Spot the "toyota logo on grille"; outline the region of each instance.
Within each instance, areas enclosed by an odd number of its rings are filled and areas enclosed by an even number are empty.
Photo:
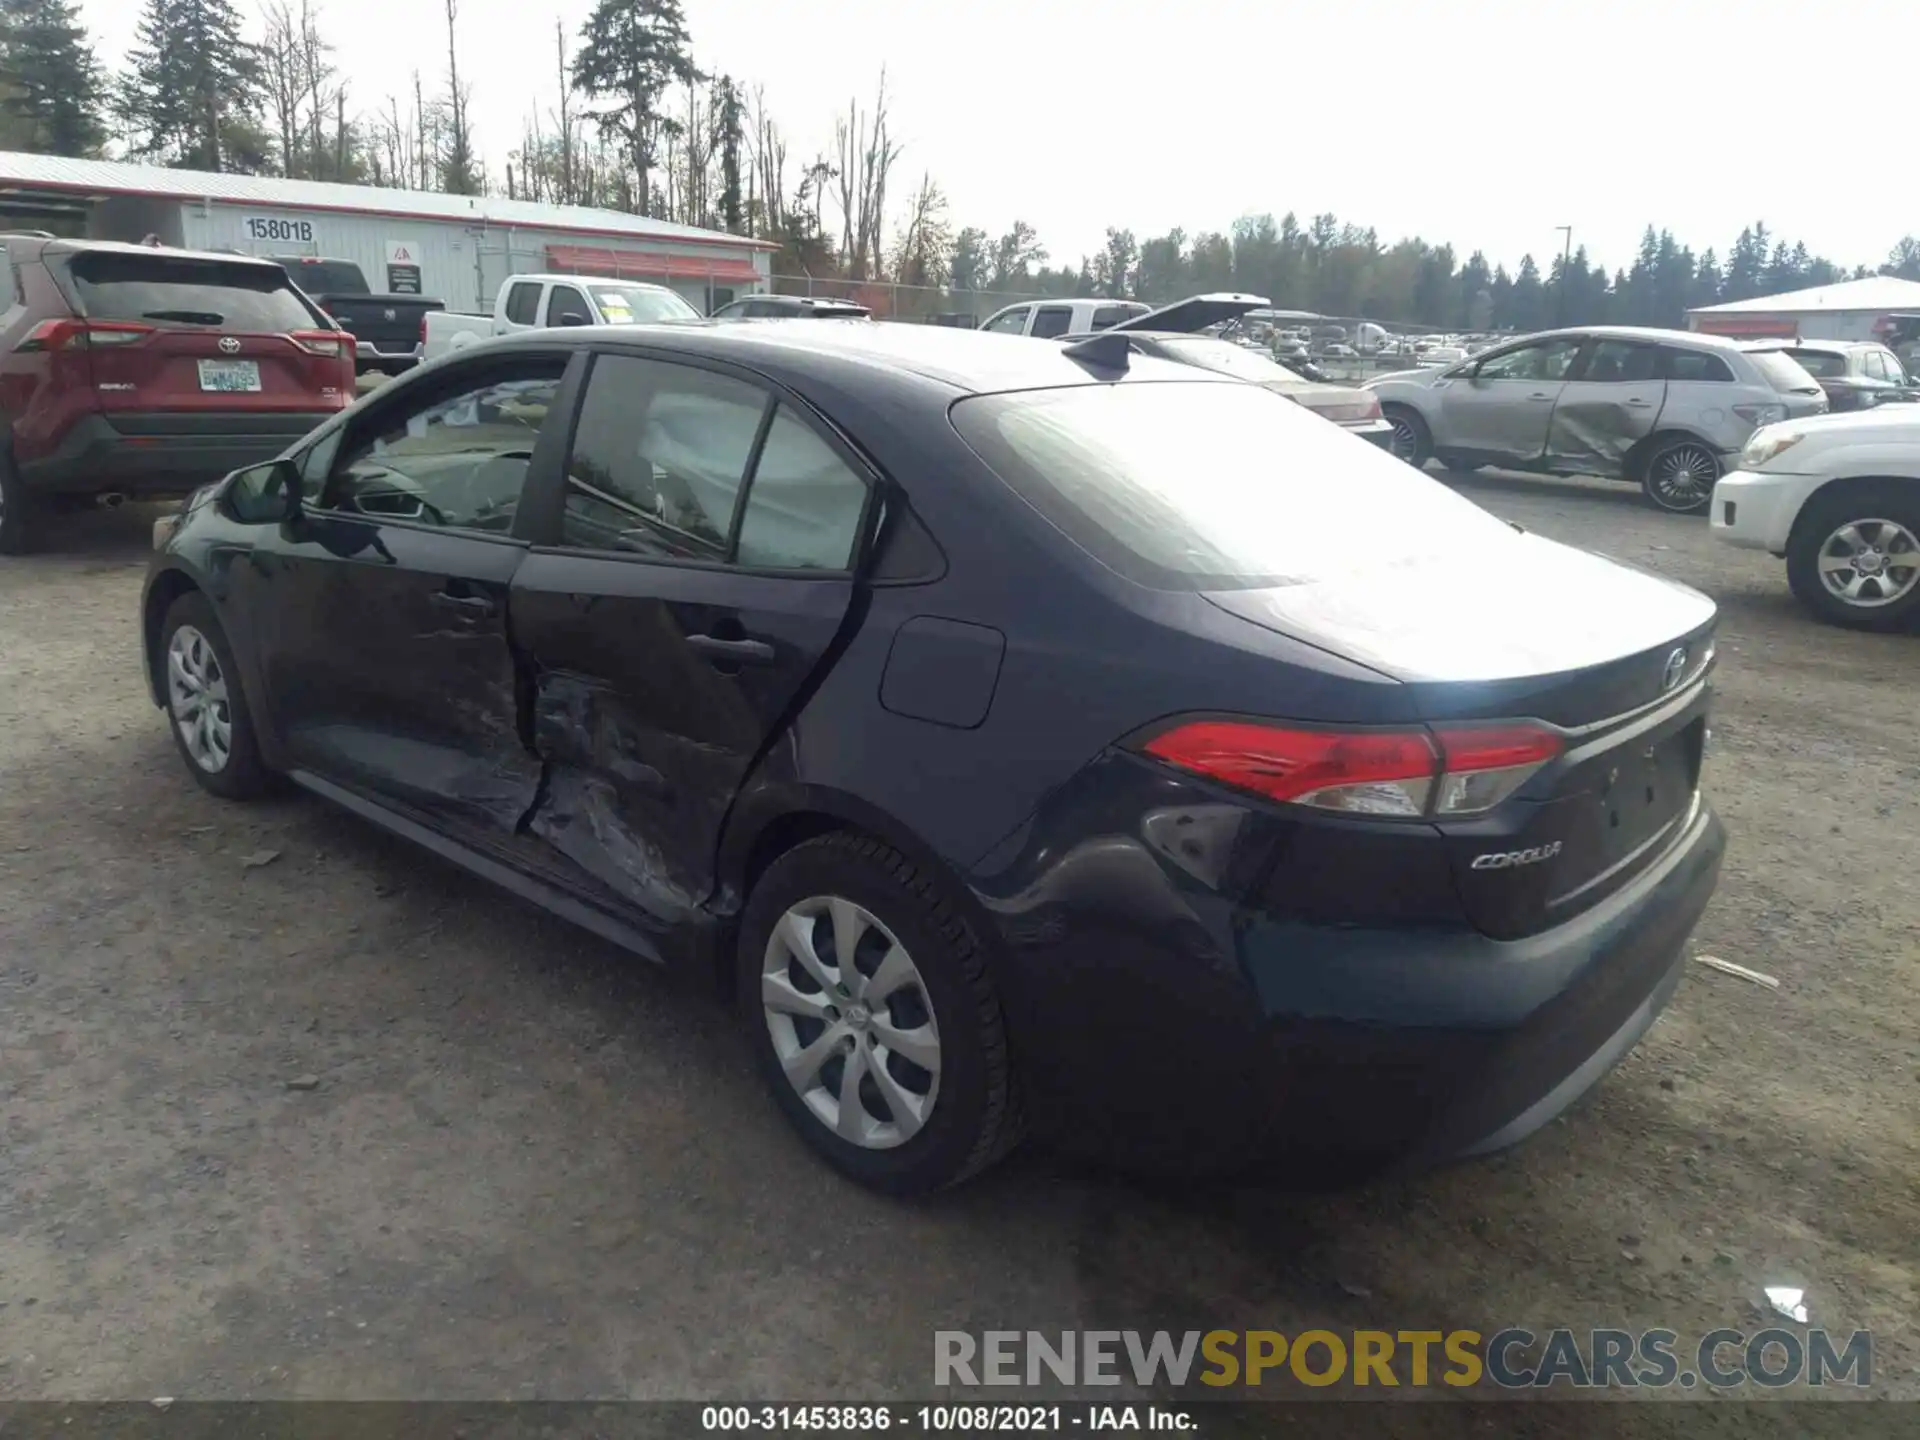
[[[1662,678],[1662,692],[1673,690],[1686,672],[1688,655],[1685,647],[1674,649],[1666,660]]]
[[[229,336],[220,338],[218,348],[224,353],[230,354],[237,353],[241,348],[241,343],[236,337]]]

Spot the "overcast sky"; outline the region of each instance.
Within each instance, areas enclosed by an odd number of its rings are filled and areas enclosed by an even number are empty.
[[[1169,0],[979,0],[939,6],[917,0],[683,0],[698,63],[762,85],[796,160],[831,146],[834,116],[887,66],[904,173],[930,170],[951,199],[954,221],[1000,233],[1017,217],[1033,223],[1057,263],[1097,249],[1109,224],[1148,235],[1225,227],[1244,212],[1323,212],[1376,228],[1384,242],[1412,234],[1506,262],[1558,253],[1562,224],[1611,268],[1629,264],[1645,223],[1669,227],[1686,244],[1726,251],[1743,224],[1755,219],[1839,262],[1877,264],[1920,220],[1902,157],[1914,154],[1920,118],[1900,97],[1914,82],[1902,67],[1920,28],[1911,0],[1860,0],[1834,11],[1754,0]],[[460,0],[459,49],[495,181],[528,112],[553,105],[552,16],[576,30],[591,0]],[[441,83],[447,52],[441,0],[318,0],[356,104],[372,109],[410,88],[414,68]],[[107,59],[118,64],[137,22],[137,0],[81,0]]]

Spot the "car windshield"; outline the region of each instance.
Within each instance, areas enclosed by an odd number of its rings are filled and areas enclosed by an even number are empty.
[[[1790,351],[1772,352],[1788,356],[1809,374],[1818,378],[1843,378],[1847,372],[1847,363],[1844,355],[1832,352],[1800,349]]]
[[[1299,383],[1299,376],[1261,353],[1230,341],[1195,337],[1160,341],[1160,346],[1169,356],[1194,365],[1256,383]]]
[[[72,260],[70,270],[82,314],[92,319],[210,325],[243,332],[283,333],[322,325],[279,267],[171,256],[104,252],[82,253]]]
[[[675,292],[635,287],[595,286],[593,293],[605,322],[610,325],[617,325],[700,318],[698,310]]]
[[[1512,531],[1492,515],[1386,453],[1327,424],[1305,408],[1262,387],[1192,380],[1091,385],[970,397],[952,407],[952,424],[995,473],[1051,523],[1108,567],[1142,584],[1163,589],[1221,589],[1309,583],[1353,569],[1355,551],[1339,541],[1359,514],[1392,516],[1385,537],[1364,547],[1368,564],[1394,566],[1438,555],[1466,553]]]

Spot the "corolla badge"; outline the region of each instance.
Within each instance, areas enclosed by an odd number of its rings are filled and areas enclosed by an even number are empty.
[[[224,353],[230,354],[237,353],[241,348],[241,340],[231,336],[221,337],[218,343],[218,348]]]
[[[1672,690],[1680,681],[1686,671],[1688,658],[1687,650],[1682,646],[1673,650],[1666,660],[1662,678],[1662,692]]]
[[[1475,857],[1469,868],[1476,871],[1501,870],[1540,863],[1560,854],[1564,842],[1555,841],[1544,845],[1514,851],[1486,853]]]

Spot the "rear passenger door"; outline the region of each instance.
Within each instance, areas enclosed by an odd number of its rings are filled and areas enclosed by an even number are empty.
[[[1662,377],[1658,348],[1651,343],[1599,337],[1589,342],[1575,362],[1553,408],[1546,459],[1550,468],[1559,472],[1614,477],[1624,475],[1629,452],[1654,431],[1663,405],[1666,383]]]
[[[530,828],[567,860],[667,926],[684,919],[711,892],[720,827],[736,792],[764,747],[788,721],[835,644],[854,597],[854,569],[873,509],[874,480],[838,438],[799,403],[735,372],[619,349],[594,357],[564,472],[533,522],[540,538],[512,582],[514,641],[534,667],[533,726],[547,780]]]

